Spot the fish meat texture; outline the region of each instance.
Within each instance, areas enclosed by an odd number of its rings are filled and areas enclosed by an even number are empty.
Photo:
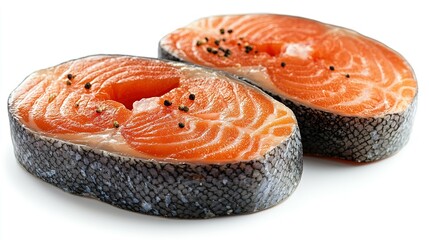
[[[230,15],[206,17],[173,31],[161,39],[159,45],[159,57],[172,60],[187,62],[225,71],[238,76],[243,80],[257,86],[282,102],[294,111],[300,127],[304,153],[359,162],[369,162],[386,158],[400,150],[408,141],[412,126],[417,100],[417,80],[410,65],[401,55],[383,44],[349,29],[295,16],[267,14],[249,14],[247,15]]]

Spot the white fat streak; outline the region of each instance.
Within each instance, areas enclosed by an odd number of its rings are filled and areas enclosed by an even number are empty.
[[[54,74],[49,75],[49,77],[55,77],[55,67],[54,68],[41,70],[29,77],[33,78],[41,78],[45,79],[41,81],[30,89],[29,89],[22,101],[23,102],[27,101],[29,97],[33,97],[37,91],[41,90],[46,82],[48,77],[46,73],[49,70],[53,72]],[[47,85],[45,90],[43,94],[36,100],[34,104],[29,111],[29,119],[28,124],[30,128],[37,131],[41,129],[37,125],[34,120],[34,113],[38,112],[33,109],[39,109],[44,99],[50,97],[46,95],[46,91],[51,86]],[[52,79],[53,82],[58,81],[62,81],[63,79],[67,79],[67,74],[71,72],[75,65],[75,61],[72,61],[68,68],[60,74],[57,79]],[[67,107],[63,104],[60,108],[59,112],[62,116],[66,116],[68,112]],[[14,108],[19,108],[19,102],[18,105]],[[59,92],[55,94],[62,94]],[[46,107],[49,108],[49,106]]]
[[[34,123],[34,114],[36,113],[40,113],[41,110],[45,108],[45,102],[50,96],[48,95],[46,90],[51,86],[47,86],[44,93],[41,95],[39,97],[34,103],[29,112],[29,120]],[[49,113],[50,104],[55,104],[53,103],[55,99],[51,102],[48,102],[46,105],[46,111],[45,113],[44,111],[45,117],[48,111]]]
[[[43,82],[41,82],[29,90],[26,94],[26,95],[22,101],[22,102],[26,102],[28,98],[34,96],[35,92],[43,88]],[[34,121],[34,118],[32,109],[34,109],[35,105],[33,105],[28,114],[29,114],[29,120],[28,124],[32,129],[39,130],[39,129]],[[44,96],[46,94],[43,94],[43,95],[39,97],[35,103],[40,100],[40,98]],[[19,103],[15,108],[17,109],[20,108]]]
[[[149,111],[153,109],[159,108],[159,103],[158,105],[159,97],[152,97],[150,98],[144,98],[138,101],[136,101],[133,103],[133,107],[132,111],[133,113],[137,113],[147,111]]]
[[[232,111],[236,111],[234,110],[236,109],[232,109],[228,106],[225,107],[227,107],[229,111],[225,111],[221,112],[220,119],[220,120],[227,121],[233,121],[238,119],[242,119],[244,117],[244,113],[242,108],[243,102],[239,102],[240,97],[239,96],[237,85],[233,84],[231,84],[231,85],[233,89],[233,93],[235,97],[236,104],[234,105],[238,106],[239,114],[238,116],[233,116],[235,117],[229,116],[228,116]],[[237,112],[233,112],[235,113]]]
[[[214,29],[215,27],[214,21],[215,22],[214,20],[217,18],[212,17],[210,18],[208,18],[207,21],[207,25],[208,29]]]
[[[134,128],[135,131],[140,131],[145,128],[147,128],[147,125],[150,125],[150,128],[155,129],[152,131],[147,133],[149,133],[150,134],[156,131],[157,128],[155,127],[161,126],[161,128],[164,124],[161,120],[168,118],[172,118],[171,117],[170,115],[165,115],[157,119],[160,121],[156,122],[151,122],[143,123],[140,125]]]
[[[248,81],[253,84],[258,86],[266,91],[276,95],[284,96],[288,99],[290,99],[307,106],[308,104],[302,102],[302,100],[296,98],[288,95],[282,91],[276,86],[274,84],[271,80],[270,76],[268,75],[266,67],[262,66],[257,66],[243,67],[239,65],[233,67],[219,68],[223,70],[245,78]],[[324,85],[324,83],[320,85]]]
[[[348,81],[355,81],[361,84],[364,84],[365,87],[362,87],[359,95],[351,100],[346,102],[342,102],[335,105],[340,106],[354,106],[358,105],[363,104],[367,101],[370,100],[372,95],[375,94],[373,90],[376,89],[382,92],[384,101],[380,102],[376,105],[370,105],[365,108],[360,112],[356,114],[361,114],[365,115],[369,111],[379,108],[388,109],[395,109],[396,105],[397,105],[398,101],[395,102],[395,107],[390,105],[391,104],[387,101],[386,94],[392,93],[396,96],[395,99],[400,99],[400,95],[399,97],[396,92],[390,91],[388,87],[378,87],[379,83],[371,81],[366,80],[363,78],[356,78]],[[366,77],[369,77],[369,70],[368,72],[367,62],[366,58],[361,58],[363,68],[359,75]],[[387,82],[384,69],[379,62],[375,62],[381,77],[380,83],[384,83]],[[396,79],[392,82],[396,82],[400,81],[400,75],[395,68],[390,69],[393,71]],[[345,94],[345,91],[341,91],[341,93]]]
[[[70,111],[70,106],[74,106],[76,104],[73,102],[71,102],[71,98],[73,94],[70,94],[70,95],[66,97],[63,103],[60,107],[60,109],[59,111],[62,117],[66,118]],[[72,61],[67,70],[62,73],[59,77],[59,79],[67,79],[67,74],[71,73],[75,66],[75,61]],[[68,92],[64,92],[64,94],[69,94]]]
[[[215,71],[202,71],[201,69],[193,67],[193,66],[182,65],[181,63],[170,63],[174,66],[176,66],[180,67],[180,72],[183,76],[183,78],[188,79],[196,79],[201,78],[205,79],[216,80],[221,78],[225,78],[222,74]]]
[[[207,136],[207,131],[197,138],[188,138],[181,141],[165,143],[166,144],[156,143],[146,143],[148,142],[141,143],[141,145],[148,146],[162,146],[160,145],[173,147],[176,146],[181,146],[190,142],[196,142],[200,141],[200,139],[205,137],[206,134]],[[180,135],[190,136],[195,130],[195,125],[191,121],[188,125],[188,130],[185,131],[187,132],[181,132]],[[147,140],[151,138],[141,138]],[[172,133],[172,135],[176,135],[177,136],[176,134]],[[153,138],[156,139],[156,137]]]
[[[262,42],[268,39],[272,39],[272,36],[279,34],[279,30],[278,26],[272,24],[271,19],[265,17],[253,15],[249,15],[244,17],[240,17],[235,26],[234,29],[235,32],[241,34],[239,35],[248,39],[257,39]]]
[[[111,65],[107,63],[111,62],[107,59],[102,60],[104,61],[98,61],[96,62],[91,65],[85,65],[85,69],[86,73],[88,73],[87,75],[83,76],[80,82],[87,82],[89,78],[90,79],[93,80],[90,82],[94,83],[94,79],[97,79],[93,76],[97,76],[101,74],[98,73],[104,73],[105,71],[106,66],[110,66]],[[97,69],[99,70],[96,70]]]
[[[230,18],[232,17],[229,16],[227,17],[223,17],[222,16],[221,21],[216,27],[213,23],[213,21],[211,21],[211,25],[213,30],[216,31],[220,31],[218,30],[223,27],[225,27],[226,23],[230,22]],[[214,19],[216,18],[212,18],[210,19]],[[219,28],[219,29],[218,29],[215,28]]]
[[[247,25],[242,23],[245,22],[253,18],[251,15],[245,15],[239,18],[238,17],[238,21],[228,21],[230,22],[229,29],[233,29],[236,32],[240,32],[240,28],[245,27]]]
[[[247,36],[251,36],[251,40],[259,39],[258,40],[259,42],[270,41],[272,41],[272,36],[274,36],[278,34],[280,34],[279,31],[280,30],[277,26],[270,24],[266,23],[268,24],[259,23],[259,25],[254,25],[253,29],[249,29],[246,33]]]
[[[259,126],[258,128],[251,131],[247,129],[240,128],[242,132],[250,135],[251,139],[254,139],[254,136],[261,135],[261,132],[269,127],[268,134],[264,134],[264,136],[258,144],[258,150],[254,153],[262,155],[271,150],[285,139],[285,136],[277,136],[273,134],[273,133],[276,128],[291,125],[296,125],[296,119],[292,111],[284,106],[282,103],[275,101],[274,100],[273,105],[274,112],[265,119],[264,123]],[[289,117],[291,117],[295,120],[294,123],[286,124],[276,124],[270,127],[268,126],[275,122],[279,122]],[[244,149],[240,152],[239,156],[245,155],[251,148],[253,144],[249,144],[248,148]],[[284,110],[288,113],[280,117],[279,113],[279,108]],[[258,105],[258,114],[262,110]]]
[[[255,116],[254,116],[252,121],[249,125],[249,127],[253,127],[257,122],[263,113],[262,114],[261,106],[257,104],[256,103],[251,94],[250,90],[247,90],[247,94],[249,97],[254,109],[256,110]],[[244,104],[243,104],[239,106],[241,107],[239,108],[244,108]],[[243,112],[246,110],[244,109],[241,111]]]
[[[211,71],[203,71],[200,69],[194,67],[188,66],[183,66],[182,64],[180,71],[183,76],[188,79],[204,79],[212,81],[217,81],[220,79],[225,79],[224,75],[217,72]],[[214,106],[214,102],[209,102],[207,106],[202,110],[202,112],[210,112]],[[221,91],[217,92],[217,93],[221,95],[222,93]],[[222,117],[225,111],[224,112],[220,112]],[[209,95],[215,93],[206,93]],[[198,112],[194,112],[197,113],[201,113],[201,111]],[[225,106],[226,109],[229,106]]]
[[[183,131],[182,130],[179,134],[175,133],[171,133],[171,135],[183,135],[188,136],[186,135],[191,135],[191,133],[195,131],[196,127],[195,123],[192,121],[186,121],[185,119],[185,122],[189,122],[188,126],[189,126],[187,130]],[[163,144],[169,146],[181,145],[185,143],[187,143],[191,141],[193,141],[196,139],[185,139],[185,140],[172,143]],[[144,142],[146,143],[142,143],[142,145],[147,145],[145,146],[152,145],[162,145],[158,143],[150,143]],[[136,140],[141,139],[149,139],[153,137],[147,137],[141,136],[143,137],[137,137]],[[154,128],[155,133],[156,132],[156,128]]]
[[[237,158],[241,158],[246,154],[252,149],[253,145],[251,142],[250,144],[248,144],[247,148],[241,150],[239,154],[238,152]],[[254,158],[258,157],[257,155],[259,154],[262,155],[266,153],[262,153],[260,154],[259,148],[260,149],[261,144],[259,141],[258,146],[258,150],[254,152],[254,155],[249,158]],[[254,142],[254,138],[250,138],[253,140]]]
[[[67,134],[44,134],[49,137],[65,140],[72,142],[76,144],[80,144],[88,146],[92,146],[90,147],[104,150],[121,155],[137,157],[146,158],[153,158],[153,156],[137,151],[133,149],[128,145],[118,129],[108,129],[102,132],[94,133],[89,133]]]
[[[215,144],[219,142],[222,137],[225,133],[225,129],[224,125],[221,125],[221,127],[218,133],[215,138],[214,138],[210,141],[203,144],[197,147],[196,149],[204,149],[204,148]],[[213,125],[213,123],[211,122],[208,123],[211,125]],[[187,152],[187,150],[185,150],[181,152]],[[207,156],[211,153],[207,153],[206,156]],[[175,156],[173,155],[172,157],[174,158]]]
[[[241,29],[239,29],[241,37],[242,36],[252,36],[252,39],[254,35],[252,34],[251,33],[255,31],[257,26],[259,25],[255,24],[253,25],[251,26],[253,27],[248,28],[245,32],[243,28],[244,28],[248,26],[243,24]],[[257,33],[256,31],[255,34]],[[255,37],[257,37],[256,35]]]
[[[283,141],[284,139],[284,135],[283,137],[274,135],[275,128],[276,129],[280,127],[286,127],[292,125],[296,125],[296,119],[293,113],[290,109],[286,108],[286,112],[288,113],[282,116],[279,116],[278,110],[280,106],[275,106],[275,112],[256,130],[251,134],[254,136],[258,134],[265,129],[274,122],[278,122],[277,123],[272,125],[269,129],[268,133],[265,138],[261,141],[259,148],[261,151],[261,148],[265,148],[266,151],[270,151],[273,147],[273,143],[277,143],[277,144]],[[292,123],[284,124],[278,123],[289,117],[292,117],[295,121]],[[281,103],[277,103],[274,105],[281,105],[281,107],[285,107]]]
[[[212,31],[218,33],[218,31],[222,28],[234,29],[235,31],[239,26],[243,26],[242,21],[249,18],[248,16],[242,17],[237,19],[239,20],[235,21],[230,20],[234,17],[230,16],[224,16],[220,17],[214,16],[216,17],[210,17],[202,20],[207,24],[201,26],[201,20],[198,20],[193,23],[192,23],[187,27],[194,28],[202,28],[202,30],[207,31]],[[215,24],[219,18],[221,18],[220,22]]]
[[[287,43],[285,50],[281,55],[284,56],[288,56],[297,57],[305,60],[309,58],[310,55],[311,57],[311,53],[313,50],[314,49],[310,46],[313,44],[309,43],[289,43],[288,45]]]
[[[185,52],[182,50],[180,42],[181,41],[173,42],[169,35],[167,36],[166,36],[160,41],[162,48],[163,48],[172,55],[176,57],[182,58],[186,60],[187,59],[186,56]],[[177,34],[182,35],[180,36],[186,35],[187,31],[186,29],[180,29],[170,34]]]
[[[76,61],[72,61],[68,68],[68,69],[63,72],[62,73],[59,77],[59,79],[67,79],[67,75],[70,73],[72,73],[72,69],[74,69],[76,64]]]
[[[386,77],[385,74],[384,70],[380,63],[378,62],[376,62],[376,65],[380,73],[381,77],[381,82],[385,82]]]
[[[233,67],[221,68],[221,70],[227,71],[237,75],[245,78],[250,82],[255,84],[269,92],[277,94],[280,94],[280,91],[278,89],[272,82],[269,75],[268,75],[266,67],[262,66],[242,67],[239,65],[235,67]]]
[[[228,144],[223,147],[216,149],[216,151],[209,153],[205,156],[207,157],[215,155],[215,154],[224,152],[234,148],[240,144],[243,140],[245,134],[243,131],[239,131],[239,136],[235,138],[233,142],[229,144]],[[233,128],[237,128],[233,125],[231,124],[222,124],[221,126],[222,130],[221,130],[223,134],[223,130],[228,126]],[[241,155],[236,157],[238,159],[240,159]],[[218,134],[218,136],[221,136],[221,134]]]
[[[362,104],[365,100],[369,99],[371,95],[371,91],[370,88],[366,87],[361,90],[359,96],[354,98],[350,101],[346,102],[342,102],[336,105],[341,106],[352,106]]]
[[[204,54],[204,51],[201,51],[201,52],[196,48],[200,48],[195,44],[192,44],[192,52],[194,57],[200,62],[204,63],[204,65],[209,66],[213,66],[213,64],[207,61],[203,58],[201,54]],[[183,53],[181,53],[181,56],[185,56],[183,57],[186,58],[187,54]],[[180,49],[182,48],[177,48]]]
[[[234,21],[232,21],[228,27],[229,27],[229,28],[234,30],[234,32],[240,32],[243,27],[244,29],[247,25],[242,23],[245,22],[243,21],[250,19],[250,16],[247,16],[243,17],[238,18],[238,20]]]
[[[415,91],[415,88],[408,86],[403,86],[399,89],[398,93],[399,92],[398,96],[401,98],[403,98],[402,95],[403,97],[403,92],[407,90]],[[395,107],[396,107],[400,109],[404,109],[406,104],[404,101],[395,101]]]
[[[274,113],[268,116],[268,117],[261,126],[259,126],[257,130],[251,130],[243,128],[238,128],[240,136],[235,139],[233,143],[223,148],[219,149],[213,153],[208,155],[209,156],[235,147],[240,144],[246,134],[247,135],[251,137],[258,135],[262,131],[268,127],[266,126],[275,121],[281,120],[287,116],[285,116],[278,118],[278,107],[280,106],[284,109],[284,106],[280,104],[274,107]],[[274,130],[277,126],[272,126],[269,131],[271,133],[263,138],[262,141],[258,143],[258,151],[255,151],[255,154],[259,154],[263,144],[261,142],[267,142],[267,140],[272,148],[286,138],[284,137],[279,137],[272,134]],[[247,89],[247,93],[252,104],[254,109],[256,109],[256,115],[253,120],[248,126],[250,128],[255,125],[263,113],[260,105],[256,104],[251,95],[251,91]],[[247,148],[241,150],[237,157],[238,159],[252,149],[252,144],[249,144]],[[240,104],[240,115],[238,118],[234,118],[234,120],[238,119],[242,119],[244,116],[244,112],[243,107],[249,107],[242,104]],[[222,127],[230,126],[231,127],[236,127],[229,123],[223,123]],[[234,87],[234,91],[237,96],[237,90],[235,85]]]
[[[359,74],[363,75],[361,76],[369,77],[370,75],[370,73],[368,69],[368,62],[366,58],[361,57],[361,61],[362,61],[361,67],[362,71]]]

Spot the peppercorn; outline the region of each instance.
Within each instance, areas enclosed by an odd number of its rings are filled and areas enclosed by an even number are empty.
[[[189,111],[189,108],[188,107],[183,105],[179,105],[178,108],[178,109],[182,111],[187,112]]]
[[[245,46],[245,52],[248,53],[253,50],[253,47],[249,46]]]
[[[172,104],[172,102],[168,100],[164,100],[164,105],[167,106],[171,106]]]

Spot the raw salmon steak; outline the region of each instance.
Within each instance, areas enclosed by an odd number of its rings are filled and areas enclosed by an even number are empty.
[[[302,172],[302,149],[297,121],[292,111],[260,90],[227,74],[181,63],[130,56],[110,55],[98,55],[70,61],[32,73],[11,93],[8,103],[11,130],[16,158],[22,166],[32,174],[70,193],[91,197],[121,208],[152,215],[181,218],[203,218],[250,213],[271,207],[290,196],[299,183]]]
[[[402,56],[381,43],[348,29],[298,17],[264,14],[262,15],[245,15],[217,16],[200,19],[165,36],[159,43],[159,55],[163,58],[188,62],[227,71],[261,88],[291,108],[297,117],[301,132],[304,153],[363,162],[367,162],[386,158],[399,150],[407,141],[409,137],[416,105],[417,85],[415,76],[410,66]]]

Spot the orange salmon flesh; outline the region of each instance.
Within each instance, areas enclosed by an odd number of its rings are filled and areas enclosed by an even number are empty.
[[[71,61],[33,73],[15,90],[10,99],[12,110],[27,127],[45,135],[78,143],[82,143],[102,149],[136,156],[175,161],[205,162],[210,163],[257,159],[289,137],[297,126],[296,119],[290,110],[258,89],[220,73],[177,63],[126,56],[93,56]]]
[[[299,17],[263,14],[259,15],[241,15],[209,17],[198,20],[169,34],[161,40],[160,46],[175,57],[184,61],[228,71],[248,79],[256,85],[274,94],[282,96],[300,105],[345,116],[373,117],[402,112],[410,105],[417,92],[417,83],[411,67],[402,56],[379,42],[347,29]]]

